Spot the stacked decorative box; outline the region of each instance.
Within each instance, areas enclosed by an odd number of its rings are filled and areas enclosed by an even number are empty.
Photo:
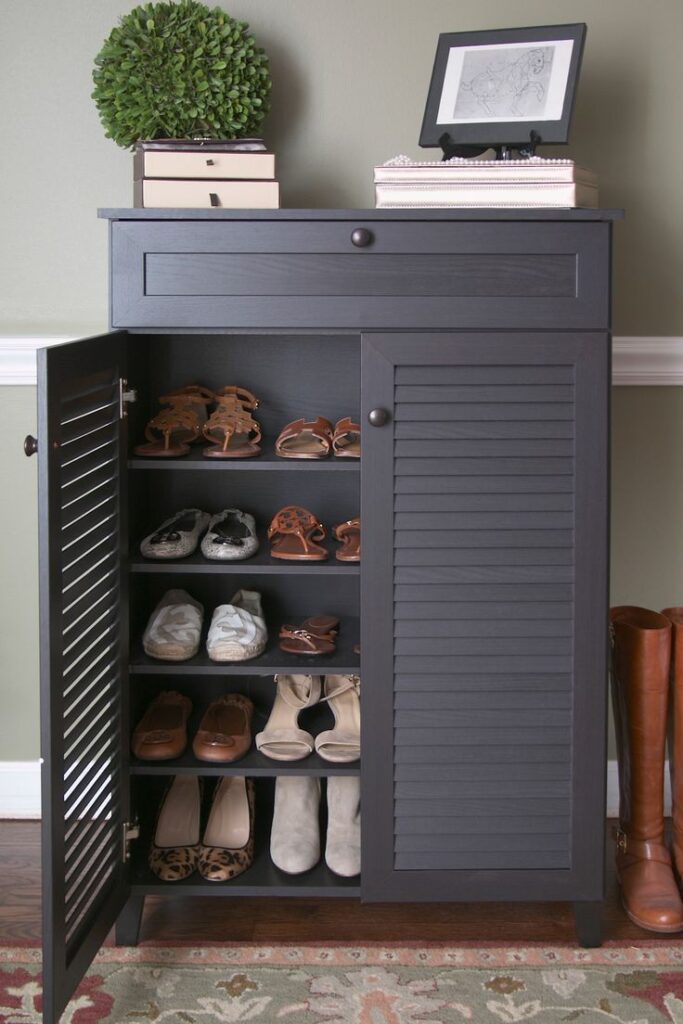
[[[165,140],[143,141],[136,144],[134,160],[134,203],[136,207],[155,208],[206,208],[214,207],[258,209],[279,208],[279,183],[275,178],[275,157],[258,138],[237,140]]]
[[[433,162],[415,162],[403,154],[375,168],[376,208],[446,208],[450,207],[545,208],[577,207],[598,208],[598,182],[595,174],[567,159],[546,159],[537,157],[515,160],[466,159],[455,157],[447,161]]]

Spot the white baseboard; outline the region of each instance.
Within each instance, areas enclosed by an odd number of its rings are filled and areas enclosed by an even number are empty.
[[[630,386],[647,385],[683,385],[683,337],[614,337],[613,342],[613,384]],[[36,349],[72,339],[67,336],[44,336],[22,337],[0,336],[0,385],[36,385]]]
[[[0,819],[40,818],[40,761],[0,762]],[[607,817],[617,817],[619,804],[617,762],[613,760],[607,762]],[[670,815],[671,805],[671,798],[669,774],[667,761],[665,773],[665,813]]]
[[[0,819],[39,819],[41,814],[40,774],[41,763],[37,761],[0,761]]]

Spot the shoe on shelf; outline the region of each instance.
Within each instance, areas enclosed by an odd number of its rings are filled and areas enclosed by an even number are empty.
[[[332,448],[334,456],[339,457],[349,457],[360,458],[361,452],[361,429],[360,424],[349,417],[345,417],[337,422],[334,428]]]
[[[212,397],[217,406],[203,426],[203,435],[212,445],[203,449],[203,456],[214,458],[243,458],[257,456],[261,450],[258,443],[261,439],[261,430],[260,425],[251,414],[261,403],[248,389],[228,384]]]
[[[353,675],[326,675],[324,683],[322,700],[328,702],[335,718],[335,725],[333,729],[324,731],[317,735],[315,741],[315,750],[325,760],[336,763],[352,762],[360,758],[360,677]]]
[[[281,431],[276,441],[275,452],[280,458],[305,459],[320,459],[331,455],[333,430],[331,422],[323,417],[319,416],[314,420],[308,421],[302,418],[287,424]]]
[[[253,659],[264,652],[267,641],[267,630],[261,606],[261,598],[259,593],[246,590],[238,590],[233,596],[230,603],[217,606],[214,610],[207,638],[207,652],[211,660],[218,662],[238,662]]]
[[[235,508],[228,508],[212,516],[201,545],[202,554],[208,559],[223,561],[235,561],[247,559],[257,552],[259,546],[254,517],[250,514]]]
[[[326,537],[326,528],[313,513],[301,506],[286,506],[279,510],[273,518],[268,529],[268,538],[271,543],[270,557],[286,560],[299,561],[323,561],[328,559],[328,551],[318,543]]]
[[[328,818],[325,857],[326,864],[335,874],[345,877],[353,877],[361,873],[360,829],[360,778],[352,776],[330,776],[327,780],[327,792]]]
[[[333,527],[333,533],[335,538],[340,541],[342,546],[335,552],[335,556],[338,561],[345,562],[360,562],[361,556],[361,533],[360,518],[356,517]]]
[[[321,692],[321,682],[319,676],[281,674],[274,677],[277,689],[274,703],[264,730],[256,735],[256,747],[263,755],[273,760],[284,761],[299,761],[310,755],[316,746],[312,735],[298,727],[298,720],[300,711],[317,703]]]
[[[306,620],[300,627],[286,624],[281,627],[279,633],[279,648],[285,652],[303,655],[320,655],[332,653],[336,650],[337,629],[333,628],[326,630],[319,628],[311,628],[308,622],[316,620]]]
[[[150,617],[143,635],[143,647],[146,655],[160,660],[183,661],[188,660],[196,654],[199,648],[203,618],[203,606],[188,593],[181,589],[172,589],[166,592]]]
[[[153,873],[163,881],[172,882],[188,878],[197,868],[199,857],[201,793],[200,780],[196,775],[175,776],[161,803],[153,838],[148,857],[148,863]]]
[[[182,509],[163,522],[155,531],[144,538],[140,545],[141,554],[147,559],[179,559],[187,557],[195,552],[201,536],[209,525],[210,515],[196,508]]]
[[[214,399],[213,393],[198,385],[190,385],[158,398],[162,408],[147,424],[145,430],[146,443],[138,445],[133,449],[136,455],[148,457],[177,457],[187,454],[190,450],[190,445],[199,440],[207,417],[208,406]]]
[[[180,756],[185,750],[187,743],[187,721],[192,710],[192,704],[189,698],[175,691],[164,691],[157,695],[148,707],[134,730],[131,747],[134,756],[142,760],[157,761],[173,759]]]
[[[320,783],[319,778],[308,776],[281,776],[276,778],[273,816],[271,829],[270,850],[271,858],[276,867],[289,874],[298,874],[308,871],[317,864],[320,858],[320,829],[319,825]]]
[[[211,703],[203,716],[193,741],[193,753],[199,760],[225,763],[234,762],[242,758],[251,748],[251,724],[254,708],[251,700],[240,694],[231,693],[222,696]]]
[[[199,851],[198,868],[200,875],[207,880],[221,882],[230,880],[244,872],[252,865],[254,858],[254,782],[243,776],[224,776],[216,782],[207,823]]]

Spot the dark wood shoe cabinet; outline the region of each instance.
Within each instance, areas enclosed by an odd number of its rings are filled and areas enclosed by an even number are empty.
[[[206,211],[104,210],[111,227],[111,333],[39,352],[39,428],[45,972],[45,1021],[54,1022],[113,923],[120,943],[135,944],[145,895],[357,897],[370,901],[569,900],[576,904],[579,942],[597,944],[603,888],[610,332],[610,211]],[[152,697],[163,688],[187,693],[195,706],[190,735],[211,698],[231,689],[252,697],[261,730],[274,696],[273,674],[284,671],[358,673],[362,680],[362,759],[336,767],[315,755],[294,764],[270,761],[253,750],[233,766],[209,766],[186,753],[173,763],[138,763],[129,752],[131,729]],[[245,774],[257,780],[257,852],[253,867],[229,883],[157,881],[146,864],[154,817],[170,775]],[[362,875],[345,881],[320,864],[306,875],[286,876],[271,864],[268,848],[273,779],[279,774],[360,775],[362,791]],[[249,387],[262,401],[263,454],[255,459],[204,459],[200,446],[180,459],[140,458],[131,453],[162,394],[195,381],[215,390],[228,383]],[[262,592],[270,639],[264,656],[241,664],[214,664],[203,652],[181,665],[152,660],[142,653],[141,634],[155,602],[169,587],[184,587],[210,611],[242,586]],[[250,561],[222,564],[194,556],[177,563],[148,562],[139,555],[139,540],[171,513],[187,505],[213,511],[232,505],[253,512],[261,530],[261,551]],[[328,527],[361,513],[363,563],[290,564],[270,559],[264,530],[277,509],[292,502],[312,509]],[[285,422],[318,416],[361,418],[363,459],[278,460],[273,442]],[[336,653],[314,660],[281,653],[276,642],[279,624],[330,611],[343,619]],[[302,726],[313,731],[330,727],[331,715],[323,705],[303,714]]]

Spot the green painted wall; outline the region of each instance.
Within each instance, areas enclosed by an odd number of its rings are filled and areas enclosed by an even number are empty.
[[[629,218],[615,230],[615,331],[623,335],[683,335],[683,289],[678,288],[683,252],[682,136],[672,121],[683,87],[683,66],[678,51],[683,33],[683,4],[676,0],[460,0],[273,0],[223,0],[232,14],[247,19],[272,58],[275,104],[264,134],[278,154],[285,206],[372,206],[372,165],[400,152],[420,156],[416,142],[438,32],[583,20],[590,26],[570,154],[600,173],[603,205],[625,207]],[[0,237],[0,334],[84,334],[106,325],[106,226],[95,219],[96,207],[131,205],[132,157],[104,138],[90,96],[92,59],[115,20],[133,6],[133,0],[4,0],[0,5],[0,178],[4,198]],[[683,601],[683,531],[678,530],[683,506],[683,460],[679,460],[675,441],[683,426],[683,389],[625,388],[614,392],[614,504],[613,599],[657,606]],[[33,388],[0,388],[0,469],[4,483],[0,500],[0,760],[32,758],[38,754],[37,691],[37,600],[35,522],[35,465],[20,454],[21,439],[35,424]]]

